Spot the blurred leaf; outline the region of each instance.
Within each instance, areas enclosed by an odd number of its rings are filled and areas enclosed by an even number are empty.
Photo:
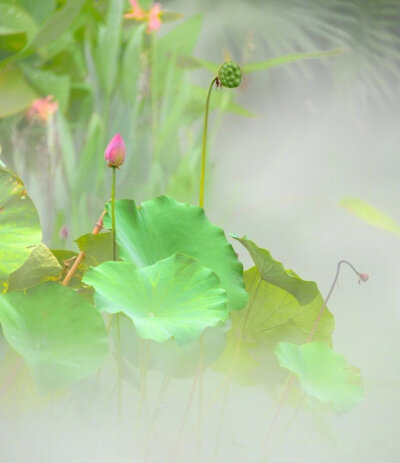
[[[193,51],[198,39],[201,29],[203,21],[203,17],[201,14],[197,14],[175,27],[162,37],[158,41],[159,53],[162,54],[172,50],[177,51],[181,54],[189,54]],[[164,56],[164,60],[168,60],[168,56]]]
[[[87,127],[86,128],[85,141],[81,151],[78,168],[75,165],[74,186],[74,197],[78,197],[80,193],[82,186],[88,179],[88,175],[93,172],[95,175],[104,172],[106,164],[103,155],[99,154],[103,152],[104,148],[102,145],[103,139],[103,122],[100,117],[96,112],[93,112]],[[91,178],[93,194],[96,191],[97,183],[93,177]]]
[[[251,63],[244,65],[242,69],[243,73],[249,73],[253,72],[283,65],[289,63],[311,59],[330,57],[337,56],[347,51],[347,48],[337,48],[332,50],[300,53],[299,53],[282,56],[264,61],[263,62]]]
[[[42,0],[38,1],[26,0],[19,0],[19,1],[35,20],[39,24],[43,23],[43,21],[47,19],[54,11],[56,7],[57,0]]]
[[[21,70],[13,67],[8,67],[0,70],[0,118],[7,117],[18,113],[28,108],[34,99],[38,98],[38,95],[27,82]]]
[[[121,84],[122,94],[129,104],[133,105],[137,98],[138,81],[141,71],[141,61],[140,57],[142,45],[143,35],[145,31],[146,25],[143,24],[132,30],[132,34],[128,41],[122,58],[121,73]]]
[[[161,13],[161,17],[162,23],[166,23],[171,22],[185,18],[184,17],[184,15],[180,13],[174,12],[170,12],[166,11]]]
[[[226,293],[221,287],[219,278],[213,271],[202,266],[194,260],[182,254],[175,254],[168,258],[161,260],[150,266],[137,269],[132,262],[107,262],[89,269],[84,276],[83,282],[95,288],[95,301],[99,310],[114,313],[122,312],[131,318],[140,337],[161,342],[173,337],[177,345],[184,345],[196,339],[207,326],[214,326],[228,317]]]
[[[192,53],[198,39],[202,25],[203,19],[202,15],[195,15],[172,29],[158,40],[153,42],[152,65],[153,70],[152,77],[152,89],[156,95],[162,95],[165,84],[165,76],[168,74],[167,67],[175,65],[175,58],[172,62],[171,59],[180,54],[188,55]],[[165,91],[171,91],[170,89]]]
[[[39,91],[44,96],[53,95],[54,99],[58,101],[61,111],[65,112],[68,106],[70,89],[70,80],[68,75],[59,75],[47,70],[39,69],[24,63],[20,65],[28,81],[31,83],[32,87]]]
[[[0,297],[0,319],[5,337],[11,346],[24,357],[30,368],[40,391],[47,392],[68,385],[92,374],[101,366],[107,354],[107,333],[101,315],[81,296],[72,289],[59,284],[47,282],[23,292],[12,292]]]
[[[259,247],[253,242],[244,237],[240,238],[236,236],[232,236],[238,241],[247,249],[257,267],[262,279],[283,289],[294,296],[300,304],[307,304],[314,300],[319,293],[318,287],[315,282],[303,280],[299,277],[291,270],[286,270],[282,264],[274,259],[268,251]]]
[[[23,290],[37,285],[44,281],[53,280],[57,280],[61,274],[61,267],[56,258],[48,248],[42,243],[35,247],[26,262],[9,276],[9,283],[7,292]]]
[[[273,388],[275,384],[279,384],[284,379],[276,358],[274,354],[274,350],[278,342],[285,341],[301,343],[306,341],[324,302],[320,293],[310,304],[302,305],[288,292],[262,279],[256,266],[244,272],[246,289],[249,294],[249,301],[247,307],[242,311],[231,312],[232,326],[227,335],[227,342],[225,350],[215,365],[216,370],[227,372],[236,381],[243,384],[258,384],[263,382]],[[334,327],[334,319],[329,310],[325,309],[314,334],[314,338],[325,342],[330,343]]]
[[[33,19],[26,10],[21,7],[10,0],[3,0],[0,4],[0,29],[3,31],[2,36],[8,30],[8,33],[22,33],[26,34],[28,40],[32,39],[39,28]]]
[[[0,168],[0,275],[0,282],[6,289],[7,285],[8,276],[17,269],[27,260],[34,248],[40,244],[42,236],[39,219],[36,209],[32,201],[28,196],[24,186],[21,181],[14,173],[9,170],[4,168]]]
[[[75,187],[76,175],[76,155],[74,141],[72,133],[72,127],[61,113],[57,113],[55,118],[56,122],[58,138],[60,145],[62,155],[61,158],[66,179],[66,183],[68,194],[72,196]]]
[[[98,75],[106,96],[110,96],[115,84],[117,75],[119,62],[120,58],[119,55],[121,31],[122,27],[123,0],[115,0],[109,3],[106,18],[106,22],[105,26],[99,25],[99,29],[96,53],[95,58]]]
[[[48,44],[67,32],[73,21],[76,18],[86,0],[67,0],[65,4],[52,15],[48,19],[43,25],[33,40],[29,47],[32,49],[39,48]]]
[[[89,233],[82,236],[76,240],[80,250],[85,252],[85,261],[86,265],[91,266],[96,266],[104,262],[113,260],[113,248],[112,233],[108,232],[96,235]]]
[[[7,31],[7,28],[0,28],[0,60],[6,59],[12,56],[24,48],[27,42],[26,34],[17,32],[16,33]]]
[[[218,70],[220,66],[219,64],[204,60],[187,55],[180,55],[177,60],[177,65],[180,67],[190,69],[203,68],[208,70],[214,74],[217,74]]]
[[[151,265],[176,253],[182,253],[193,258],[201,265],[214,271],[220,278],[222,287],[226,290],[229,302],[228,310],[241,310],[247,302],[247,294],[244,289],[243,276],[243,268],[232,247],[227,241],[223,230],[209,222],[202,208],[184,203],[179,203],[173,199],[165,196],[160,197],[144,202],[137,208],[135,202],[130,200],[117,200],[115,204],[116,224],[116,236],[118,247],[118,256],[122,259],[133,263],[139,268]],[[110,202],[106,206],[108,212],[104,218],[104,226],[109,229],[111,225],[110,214]]]
[[[344,357],[336,353],[326,344],[322,342],[313,342],[302,345],[297,345],[285,342],[280,342],[275,350],[281,366],[288,369],[293,373],[298,376],[303,388],[306,393],[322,402],[333,403],[335,411],[340,412],[346,412],[355,406],[363,398],[363,391],[359,369],[348,366]]]
[[[370,224],[400,236],[400,223],[390,217],[383,212],[377,209],[373,206],[359,199],[355,198],[344,198],[340,203],[343,207],[349,211],[357,217]]]
[[[142,9],[143,8],[145,10],[149,10],[153,2],[153,0],[139,0],[138,2]]]

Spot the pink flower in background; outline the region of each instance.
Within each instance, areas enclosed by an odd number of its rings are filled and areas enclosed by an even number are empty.
[[[117,167],[121,166],[124,162],[126,153],[126,149],[124,141],[121,135],[118,132],[111,140],[108,145],[105,151],[105,159],[107,162],[108,167]]]
[[[125,18],[130,18],[140,20],[145,20],[146,18],[145,12],[142,9],[139,4],[137,0],[130,0],[130,1],[132,8],[131,12],[124,15]]]
[[[154,4],[150,10],[149,15],[149,19],[147,29],[148,32],[152,32],[158,30],[161,26],[161,4],[157,3],[155,4]]]
[[[26,116],[31,120],[39,120],[43,122],[47,122],[51,116],[53,116],[58,109],[58,102],[53,100],[53,95],[49,95],[46,97],[34,100],[31,105],[26,112]]]
[[[60,228],[59,233],[59,235],[60,239],[65,240],[68,238],[69,234],[69,230],[67,226],[65,225],[64,225]]]
[[[144,11],[140,6],[137,0],[130,0],[132,10],[128,13],[124,15],[124,18],[129,19],[134,19],[138,21],[147,21],[147,32],[150,33],[157,30],[161,27],[162,22],[161,21],[161,4],[157,3],[154,4],[149,11]]]

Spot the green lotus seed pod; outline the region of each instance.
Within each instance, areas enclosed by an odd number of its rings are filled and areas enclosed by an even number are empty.
[[[221,85],[225,87],[231,88],[235,88],[239,86],[241,81],[241,72],[240,68],[238,64],[232,61],[227,61],[221,65],[218,72],[217,77]]]

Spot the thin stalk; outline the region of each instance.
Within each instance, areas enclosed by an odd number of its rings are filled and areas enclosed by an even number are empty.
[[[121,421],[122,409],[122,363],[121,348],[120,325],[120,315],[121,314],[117,313],[115,318],[116,338],[116,343],[115,348],[116,348],[118,383],[118,418],[119,422]],[[111,203],[112,233],[113,249],[113,261],[117,261],[116,233],[115,205],[116,177],[116,167],[112,167],[112,180]]]
[[[147,430],[145,442],[144,447],[144,457],[143,461],[147,461],[150,448],[151,437],[157,418],[160,413],[163,401],[168,388],[169,383],[171,378],[166,375],[164,375],[158,396],[157,404],[153,412],[150,423]]]
[[[203,425],[203,382],[204,360],[204,334],[202,333],[199,340],[199,353],[198,374],[199,378],[198,379],[198,424],[197,428],[198,438],[198,446],[197,459],[199,463],[201,463],[202,459],[202,443],[203,437],[202,433]]]
[[[111,198],[112,228],[113,251],[113,260],[116,261],[117,259],[116,237],[116,233],[115,214],[115,195],[116,173],[116,167],[113,167],[112,170],[113,174],[112,175],[112,189]]]
[[[142,353],[141,358],[141,371],[140,394],[140,398],[137,416],[137,426],[139,425],[141,417],[143,406],[146,402],[147,398],[146,388],[147,390],[147,379],[148,367],[149,353],[150,347],[148,338],[142,342],[141,353]],[[147,419],[147,408],[145,405],[146,417]]]
[[[228,395],[230,387],[230,382],[226,385],[224,393],[222,404],[220,417],[219,424],[217,431],[217,436],[215,445],[214,450],[213,459],[213,463],[217,463],[218,461],[218,455],[220,447],[221,440],[224,423]]]
[[[207,96],[205,108],[204,121],[203,135],[202,140],[201,168],[200,186],[199,201],[199,206],[204,209],[204,200],[205,180],[206,158],[207,137],[208,123],[209,106],[211,94],[212,89],[214,84],[217,80],[217,77],[214,77],[210,83]]]
[[[197,372],[196,372],[187,403],[185,408],[183,417],[181,425],[175,444],[176,454],[179,455],[181,443],[185,428],[186,423],[189,413],[194,394],[196,387],[198,379],[198,377]]]

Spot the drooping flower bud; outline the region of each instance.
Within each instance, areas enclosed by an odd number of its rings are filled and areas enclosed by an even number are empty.
[[[233,61],[228,61],[223,63],[219,69],[217,76],[220,84],[225,87],[231,88],[235,88],[239,86],[241,82],[241,71],[239,65]]]
[[[124,141],[121,135],[118,132],[111,140],[108,145],[105,151],[105,159],[107,162],[108,167],[117,167],[121,166],[124,162],[126,153],[126,149]]]
[[[357,274],[359,275],[361,281],[365,282],[368,281],[369,277],[369,275],[365,273],[361,273]]]

